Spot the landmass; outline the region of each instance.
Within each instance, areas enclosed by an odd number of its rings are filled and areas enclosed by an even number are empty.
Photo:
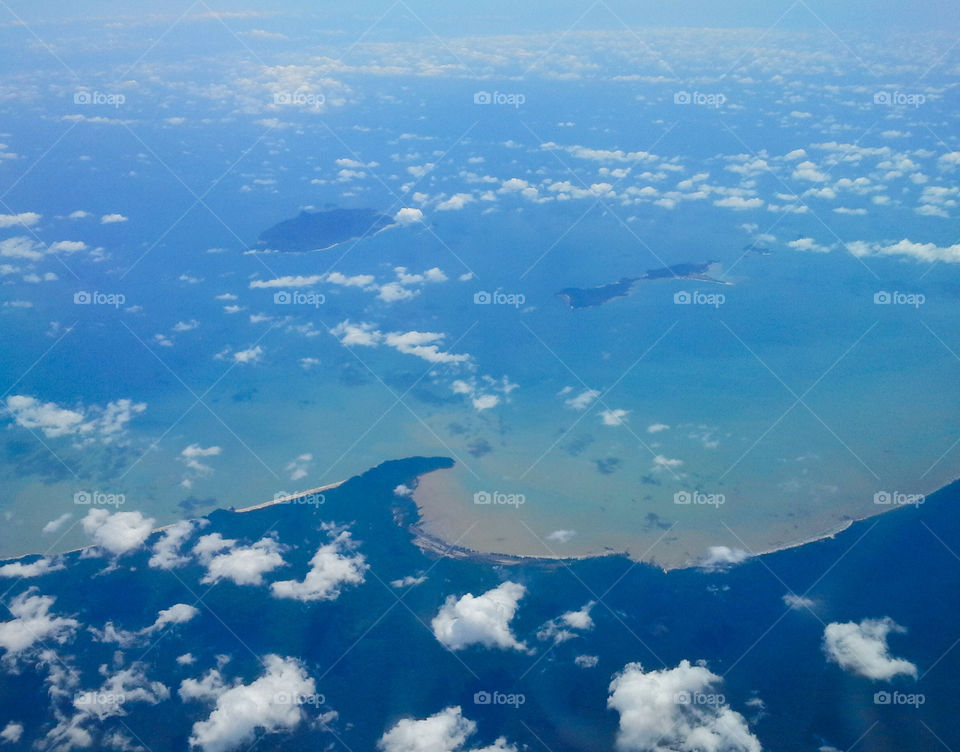
[[[625,277],[616,282],[589,288],[578,288],[572,287],[561,290],[556,294],[572,309],[588,308],[602,305],[614,299],[628,296],[637,284],[646,281],[673,280],[693,280],[715,284],[728,285],[733,283],[712,276],[718,263],[713,261],[698,263],[685,263],[649,270],[639,277]]]
[[[295,218],[283,221],[261,232],[257,244],[264,250],[287,252],[299,252],[327,250],[341,243],[377,233],[395,223],[392,218],[373,209],[345,209],[340,208],[318,211],[303,211]]]

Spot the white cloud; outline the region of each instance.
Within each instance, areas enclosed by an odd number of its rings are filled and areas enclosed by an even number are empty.
[[[258,345],[254,347],[244,350],[233,352],[233,361],[240,364],[247,364],[259,362],[263,353],[263,349]]]
[[[537,639],[544,641],[549,640],[557,644],[577,637],[579,632],[590,631],[594,625],[590,612],[594,605],[595,601],[590,601],[579,610],[566,612],[560,616],[545,623],[537,633]]]
[[[44,525],[41,532],[44,534],[53,534],[60,530],[72,517],[72,513],[64,513],[57,518],[49,522]]]
[[[960,166],[960,151],[946,152],[938,158],[939,166],[944,169],[949,169]]]
[[[418,576],[408,575],[402,578],[390,581],[390,585],[395,588],[404,588],[419,585],[427,581],[427,577],[423,575]]]
[[[475,200],[471,194],[465,193],[457,193],[436,205],[437,211],[460,210],[469,203]]]
[[[44,575],[48,573],[60,570],[65,569],[65,566],[61,560],[42,557],[29,563],[25,563],[21,561],[16,561],[0,566],[0,578],[5,577],[30,578]]]
[[[154,623],[137,631],[118,630],[113,623],[108,621],[103,630],[91,629],[96,639],[101,642],[110,643],[115,643],[124,648],[132,646],[141,638],[148,637],[158,631],[170,625],[182,624],[190,621],[199,614],[199,610],[191,605],[180,603],[160,611]]]
[[[252,280],[249,285],[250,289],[271,288],[281,288],[306,287],[314,285],[323,280],[323,275],[289,275],[267,280]]]
[[[810,161],[805,161],[798,164],[792,174],[793,178],[813,182],[822,182],[827,180],[827,175],[820,171],[814,163]]]
[[[661,432],[667,430],[669,430],[670,426],[662,423],[656,423],[648,426],[647,428],[647,432],[653,434]]]
[[[205,448],[195,443],[188,446],[181,451],[180,457],[186,466],[200,475],[208,475],[214,472],[212,467],[200,461],[200,458],[219,456],[222,450],[220,446],[212,446]]]
[[[190,331],[199,327],[199,323],[195,318],[188,321],[179,321],[173,326],[172,331],[179,333]]]
[[[239,585],[263,585],[263,575],[284,565],[281,553],[283,549],[274,538],[265,537],[248,546],[237,546],[237,540],[223,540],[218,533],[200,537],[194,550],[208,571],[202,579],[201,583],[216,583],[225,578]],[[205,552],[210,542],[219,545],[224,552],[213,555]]]
[[[744,198],[740,196],[729,196],[715,201],[713,205],[724,208],[728,208],[739,211],[758,208],[764,206],[764,201],[758,197]]]
[[[579,394],[565,400],[565,404],[569,407],[576,410],[584,410],[598,398],[601,394],[600,390],[586,389]]]
[[[683,461],[679,459],[666,457],[665,455],[656,455],[653,460],[652,471],[672,470],[683,465]]]
[[[34,212],[23,212],[16,214],[0,214],[0,228],[7,228],[16,226],[27,227],[35,225],[43,216]]]
[[[84,413],[59,407],[54,402],[43,403],[30,396],[20,395],[7,396],[6,408],[17,424],[24,428],[41,430],[47,438],[54,438],[75,433],[81,430],[84,420]]]
[[[55,601],[55,597],[38,595],[34,587],[13,598],[8,610],[15,618],[10,621],[0,622],[0,647],[6,651],[4,659],[9,660],[33,646],[38,641],[54,641],[61,644],[71,637],[79,624],[75,619],[54,616],[49,612]]]
[[[346,287],[366,287],[372,284],[375,280],[374,275],[359,275],[347,276],[339,272],[332,272],[326,275],[325,280],[328,283]]]
[[[377,744],[377,749],[383,752],[466,752],[466,741],[476,732],[477,724],[463,716],[461,706],[452,706],[424,719],[402,719],[383,735]],[[517,748],[501,736],[493,744],[471,752],[516,752]]]
[[[313,460],[313,455],[309,453],[299,455],[285,466],[285,471],[290,472],[290,480],[295,481],[299,480],[305,477],[309,474],[309,470],[310,464]]]
[[[624,423],[629,412],[628,410],[620,409],[603,410],[600,415],[603,425],[610,426],[619,426]]]
[[[190,557],[180,553],[182,545],[192,534],[195,530],[208,524],[208,520],[181,520],[167,527],[154,544],[152,550],[152,555],[148,562],[150,567],[168,570],[177,568],[185,565],[190,562]]]
[[[563,544],[568,542],[576,535],[576,531],[570,530],[561,530],[563,529],[550,532],[546,537],[547,541],[559,543]]]
[[[482,394],[472,398],[472,406],[479,411],[490,409],[497,406],[500,402],[499,396],[490,394]]]
[[[599,657],[594,655],[577,655],[574,660],[575,665],[580,668],[592,668],[598,665]]]
[[[32,260],[38,260],[42,258],[44,254],[43,246],[30,238],[22,236],[18,236],[4,239],[0,243],[0,256],[10,258],[20,258]]]
[[[443,645],[452,650],[459,650],[472,645],[482,645],[490,648],[526,650],[526,646],[516,640],[510,629],[509,624],[515,614],[519,601],[527,591],[523,585],[508,581],[478,596],[468,593],[458,599],[450,594],[431,624],[435,636]]]
[[[101,216],[101,224],[107,224],[120,223],[128,221],[127,217],[121,214],[117,213],[112,213]]]
[[[16,744],[20,739],[24,730],[23,724],[10,720],[0,733],[0,743],[5,743]]]
[[[49,251],[54,253],[58,252],[63,253],[73,253],[87,250],[88,246],[83,241],[68,241],[64,240],[51,243],[48,249]]]
[[[906,629],[898,625],[888,617],[881,619],[864,619],[858,624],[852,622],[827,624],[824,632],[823,647],[828,659],[847,671],[874,680],[889,680],[898,675],[917,677],[917,667],[912,663],[904,659],[891,657],[887,643],[887,638],[890,633],[905,633]]]
[[[143,413],[146,409],[146,403],[136,403],[128,399],[113,400],[103,407],[95,406],[73,409],[63,408],[52,402],[43,403],[30,395],[10,395],[6,401],[6,411],[19,426],[33,430],[40,430],[48,439],[65,436],[96,437],[105,443],[111,442],[125,431],[127,423],[136,415]]]
[[[112,514],[106,509],[91,509],[83,519],[82,524],[85,533],[90,536],[94,543],[117,556],[139,548],[149,536],[156,521],[152,518],[145,517],[139,512],[117,512]]]
[[[460,363],[469,360],[470,356],[466,354],[455,354],[441,351],[438,346],[445,338],[445,334],[430,332],[409,331],[404,333],[398,332],[388,333],[385,338],[385,343],[402,353],[414,355],[432,363]]]
[[[206,720],[195,723],[189,740],[191,745],[207,752],[222,752],[249,747],[260,730],[270,734],[293,731],[303,719],[303,712],[297,698],[315,695],[315,682],[296,659],[267,654],[263,661],[265,672],[249,685],[239,684],[228,689],[222,686],[212,688],[206,697],[188,693],[185,699],[211,699],[210,694],[219,692],[214,709]],[[184,697],[184,682],[181,686],[181,696]]]
[[[708,750],[719,752],[761,752],[760,742],[751,734],[744,718],[723,702],[683,702],[696,697],[697,693],[718,695],[713,689],[723,680],[701,665],[693,665],[684,659],[676,668],[644,672],[639,663],[630,663],[611,681],[608,707],[619,711],[620,721],[616,744],[621,752],[702,752]]]
[[[413,331],[382,333],[369,323],[355,323],[345,320],[330,330],[344,346],[361,346],[372,347],[384,344],[394,348],[399,352],[416,356],[433,363],[443,363],[450,364],[466,362],[471,358],[468,354],[455,354],[441,351],[439,346],[445,338],[443,333]]]
[[[387,302],[393,302],[410,299],[419,295],[419,291],[409,289],[405,287],[399,282],[393,281],[380,286],[380,291],[377,297]]]
[[[310,562],[310,568],[303,581],[287,580],[274,582],[270,587],[274,596],[280,598],[290,598],[301,601],[337,600],[344,586],[362,584],[368,567],[362,554],[352,554],[357,545],[348,531],[343,531],[334,537],[332,541],[319,547]]]
[[[798,251],[804,251],[824,253],[829,252],[830,248],[826,246],[819,245],[814,239],[807,237],[801,237],[787,243],[788,247]]]
[[[738,548],[732,548],[725,546],[710,546],[705,556],[698,562],[698,566],[702,569],[709,571],[723,571],[746,560],[750,556],[747,552]]]
[[[353,324],[348,319],[331,329],[331,333],[338,338],[344,346],[377,346],[383,342],[383,334],[374,328],[374,324],[364,323]]]
[[[812,608],[814,604],[814,600],[792,593],[787,593],[782,598],[783,602],[790,608],[796,610],[802,610]]]
[[[960,263],[960,243],[949,246],[938,246],[933,243],[921,243],[903,239],[895,243],[887,245],[863,241],[853,241],[846,244],[847,250],[856,256],[876,255],[885,256],[905,256],[920,261],[929,263],[937,261],[948,263]]]
[[[393,216],[396,223],[403,225],[408,225],[423,221],[423,213],[420,209],[414,208],[402,208]]]

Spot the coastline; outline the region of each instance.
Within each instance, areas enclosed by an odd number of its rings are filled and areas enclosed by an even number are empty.
[[[626,551],[609,551],[602,553],[563,555],[522,554],[480,550],[452,543],[426,529],[422,504],[418,502],[415,492],[411,500],[416,508],[417,520],[406,527],[413,536],[413,543],[423,551],[439,556],[460,559],[470,559],[491,564],[511,566],[522,564],[530,564],[548,566],[560,566],[567,562],[622,556],[630,561],[659,569],[665,573],[676,570],[697,569],[700,565],[695,560],[682,564],[663,564],[655,560],[635,559]],[[848,518],[821,532],[797,538],[749,552],[749,557],[745,561],[779,552],[793,549],[834,538],[856,524],[891,513],[898,509],[910,508],[906,506],[894,506],[873,514]],[[960,481],[959,477],[938,488],[928,495],[934,495]],[[418,485],[422,475],[415,480]],[[423,475],[440,472],[436,470]]]
[[[288,503],[294,500],[333,489],[343,485],[347,480],[340,480],[326,485],[289,494],[280,498],[237,509],[218,507],[219,510],[242,514],[270,507],[276,505]],[[5,559],[0,559],[0,564],[16,562],[29,557],[49,558],[53,559],[71,554],[80,553],[97,547],[94,543],[53,554],[33,552]],[[184,517],[180,519],[152,529],[148,535],[148,539],[154,535],[166,530],[182,521],[199,518]]]

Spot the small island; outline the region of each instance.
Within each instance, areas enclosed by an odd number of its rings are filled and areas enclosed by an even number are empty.
[[[699,263],[683,263],[646,271],[642,276],[630,278],[625,277],[617,282],[590,288],[565,288],[556,294],[572,309],[588,308],[602,305],[614,299],[624,297],[631,293],[636,284],[647,281],[672,280],[694,280],[716,284],[729,285],[733,283],[712,276],[718,264],[715,260]]]
[[[395,223],[392,218],[373,209],[343,209],[339,208],[319,211],[302,211],[297,217],[280,222],[261,233],[257,245],[264,250],[287,252],[302,252],[327,250],[341,243],[377,233]]]

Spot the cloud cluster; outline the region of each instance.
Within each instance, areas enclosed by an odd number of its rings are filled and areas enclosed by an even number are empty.
[[[181,685],[179,693],[182,699],[215,701],[215,707],[206,720],[195,722],[189,741],[191,745],[207,752],[226,752],[240,748],[247,748],[254,740],[259,729],[269,734],[293,731],[304,719],[300,698],[315,695],[315,684],[297,659],[268,655],[263,658],[264,673],[250,684],[238,684],[228,687],[224,684],[218,672],[212,671],[201,680],[186,679]]]
[[[761,752],[761,744],[750,731],[743,717],[729,707],[715,688],[723,680],[702,665],[693,665],[684,659],[676,668],[645,672],[639,663],[629,663],[611,682],[608,707],[619,711],[620,721],[616,744],[624,752],[700,752],[707,750],[730,752]],[[710,694],[713,702],[698,701]]]
[[[227,579],[238,585],[249,585],[258,586],[263,584],[263,575],[285,565],[281,555],[283,548],[274,538],[265,537],[250,545],[238,545],[238,541],[231,539],[224,539],[218,532],[200,537],[192,550],[207,570],[201,583],[214,583]]]
[[[181,624],[189,622],[199,614],[199,610],[188,604],[178,603],[166,609],[161,610],[153,624],[136,631],[132,631],[117,629],[112,621],[108,621],[102,630],[89,628],[97,641],[108,643],[115,643],[123,647],[128,647],[135,644],[142,639],[148,637],[170,625]]]
[[[467,363],[470,359],[471,355],[450,353],[440,349],[445,337],[443,333],[413,331],[384,333],[376,329],[375,325],[368,323],[356,323],[346,320],[331,329],[331,333],[345,346],[353,346],[376,347],[384,344],[402,353],[416,356],[431,363],[452,365]]]
[[[272,583],[271,590],[274,596],[280,598],[289,598],[302,601],[337,600],[343,587],[350,585],[355,586],[364,583],[364,575],[368,567],[362,554],[353,552],[357,546],[348,531],[343,531],[333,537],[332,541],[319,547],[310,562],[310,568],[303,581],[285,580]]]
[[[169,570],[184,566],[191,560],[189,556],[181,553],[182,546],[195,530],[205,527],[209,521],[205,519],[200,520],[181,520],[165,528],[160,536],[152,547],[152,555],[148,562],[149,567]]]
[[[21,561],[16,561],[0,566],[0,577],[19,578],[31,578],[40,576],[56,571],[65,569],[64,563],[59,558],[53,558],[41,557],[28,563]]]
[[[903,633],[907,631],[888,617],[881,619],[864,619],[859,624],[852,622],[827,624],[824,633],[823,648],[829,660],[849,672],[874,680],[889,680],[899,675],[917,677],[917,667],[912,663],[904,659],[891,657],[887,643],[887,636],[892,633]]]
[[[383,735],[377,744],[377,749],[383,752],[467,752],[466,745],[467,741],[476,731],[477,726],[475,722],[463,716],[461,706],[452,706],[424,719],[402,719]],[[474,748],[469,752],[517,752],[516,746],[509,744],[504,737],[500,737],[491,745],[480,748]]]
[[[518,604],[526,591],[523,585],[508,581],[478,596],[468,593],[458,599],[453,594],[448,597],[431,624],[435,637],[446,647],[452,650],[460,650],[472,645],[481,645],[485,647],[526,651],[528,647],[514,638],[509,625],[516,612]]]
[[[146,410],[146,403],[137,403],[127,399],[112,401],[105,406],[78,407],[74,409],[64,408],[52,402],[44,402],[27,395],[11,395],[6,398],[6,412],[17,425],[32,430],[40,430],[48,439],[72,435],[82,441],[98,439],[107,445],[121,436],[132,418]]]
[[[94,544],[117,556],[123,555],[140,547],[151,534],[155,520],[144,516],[139,512],[121,512],[111,513],[104,509],[91,509],[83,519],[82,524],[84,531],[92,540]]]
[[[10,660],[32,647],[36,643],[54,641],[62,644],[72,636],[79,624],[75,619],[55,616],[50,611],[55,601],[55,597],[39,595],[34,587],[13,598],[8,608],[14,619],[10,621],[0,622],[0,648],[5,649],[4,660]]]
[[[589,611],[595,606],[595,601],[589,601],[580,610],[565,612],[560,616],[545,623],[537,633],[537,639],[544,641],[551,640],[555,645],[579,636],[579,632],[591,631],[595,625]]]

